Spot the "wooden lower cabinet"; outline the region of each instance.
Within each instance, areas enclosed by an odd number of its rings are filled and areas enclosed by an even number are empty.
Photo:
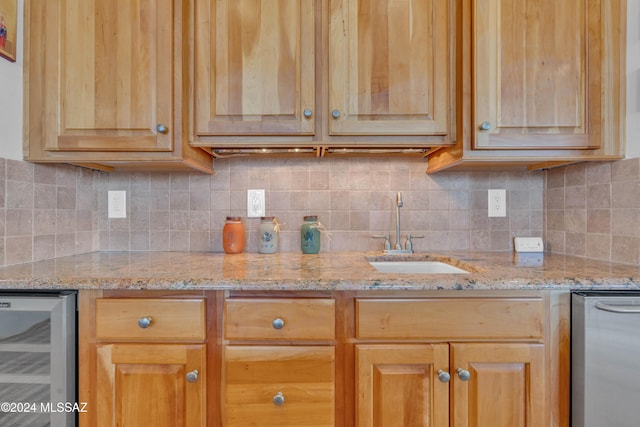
[[[484,343],[434,344],[365,344],[356,346],[357,394],[356,426],[361,427],[464,427],[468,426],[513,427],[545,427],[543,346],[538,344]]]
[[[135,427],[139,426],[196,427],[285,427],[569,427],[569,293],[564,291],[462,292],[379,291],[336,292],[283,292],[215,291],[199,293],[81,291],[79,310],[79,400],[88,403],[89,411],[80,415],[80,427]]]
[[[97,359],[97,396],[98,426],[122,426],[187,427],[206,426],[205,414],[206,404],[206,350],[203,344],[186,345],[182,344],[99,344],[96,349]]]
[[[547,427],[548,412],[545,407],[545,397],[544,346],[540,344],[516,343],[472,343],[466,344],[451,344],[451,361],[452,413],[451,427],[479,426],[504,427]]]
[[[357,345],[356,350],[357,405],[356,422],[357,427],[389,426],[416,427],[447,427],[449,423],[449,386],[438,379],[438,371],[449,372],[448,344],[374,344],[372,345]]]
[[[212,424],[215,408],[211,408],[213,400],[209,390],[209,382],[216,377],[216,355],[214,343],[207,341],[208,331],[215,327],[215,319],[211,314],[215,308],[214,294],[178,292],[84,290],[79,292],[78,323],[79,332],[78,359],[79,401],[87,403],[87,412],[79,414],[79,427],[205,427]]]
[[[335,354],[333,346],[226,346],[224,352],[224,379],[223,390],[224,410],[223,423],[224,427],[273,426],[335,426]]]

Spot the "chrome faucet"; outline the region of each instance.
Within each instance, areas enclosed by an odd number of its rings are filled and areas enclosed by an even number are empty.
[[[374,238],[385,238],[385,243],[384,254],[409,254],[413,253],[413,245],[412,238],[422,238],[425,236],[413,236],[408,234],[403,248],[401,244],[401,232],[400,209],[403,206],[402,193],[397,191],[396,198],[396,242],[392,250],[390,240],[391,238],[390,233],[383,235],[373,235]]]
[[[402,194],[401,192],[397,192],[396,197],[396,243],[394,247],[394,250],[401,250],[402,248],[401,244],[400,243],[400,208],[403,207]]]

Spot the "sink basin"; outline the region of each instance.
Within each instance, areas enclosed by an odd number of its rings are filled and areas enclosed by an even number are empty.
[[[384,273],[424,274],[445,274],[468,273],[468,271],[457,267],[450,264],[438,261],[369,261],[369,264],[373,266],[377,271]]]

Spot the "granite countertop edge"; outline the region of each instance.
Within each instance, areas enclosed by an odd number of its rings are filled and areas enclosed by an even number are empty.
[[[38,289],[187,290],[313,291],[394,290],[579,290],[640,290],[640,266],[614,263],[556,254],[516,254],[509,252],[484,252],[458,251],[452,252],[415,254],[402,257],[403,260],[435,260],[448,263],[468,270],[468,274],[415,274],[379,273],[367,262],[373,260],[395,260],[379,253],[365,252],[323,253],[315,255],[305,255],[297,253],[263,254],[248,253],[233,255],[199,252],[92,252],[0,268],[0,289],[30,290]]]

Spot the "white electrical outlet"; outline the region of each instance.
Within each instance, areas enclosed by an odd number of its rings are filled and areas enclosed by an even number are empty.
[[[488,217],[506,217],[506,189],[488,189]]]
[[[247,192],[247,217],[258,217],[265,216],[265,190],[261,189],[248,189]]]
[[[515,237],[514,240],[514,247],[516,252],[530,252],[539,253],[544,251],[542,238],[538,237]]]
[[[126,191],[108,191],[108,218],[126,218]]]

